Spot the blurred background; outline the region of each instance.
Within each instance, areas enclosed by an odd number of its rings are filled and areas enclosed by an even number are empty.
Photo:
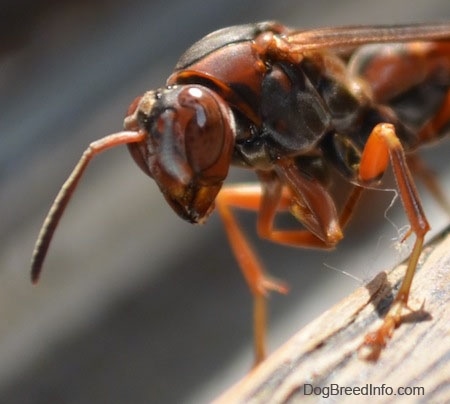
[[[450,20],[449,0],[381,0],[374,2],[343,0],[338,2],[289,0],[266,1],[218,0],[129,0],[125,2],[114,0],[1,0],[0,9],[0,403],[135,403],[208,402],[246,374],[252,363],[252,300],[233,258],[217,215],[213,215],[207,224],[199,228],[183,222],[166,205],[155,184],[137,168],[123,146],[97,157],[88,169],[55,235],[40,284],[33,288],[29,281],[29,263],[37,233],[55,195],[89,142],[121,129],[125,110],[137,94],[162,86],[182,52],[205,34],[224,26],[270,19],[301,28],[342,24],[397,23]],[[367,192],[353,223],[349,227],[345,239],[333,253],[284,248],[255,239],[255,215],[246,213],[238,215],[270,273],[290,283],[292,292],[287,296],[271,295],[269,345],[271,352],[302,326],[382,270],[389,268],[408,254],[407,248],[398,248],[398,237],[407,222],[397,202],[385,215],[393,196],[393,192]],[[438,174],[447,196],[450,192],[449,141],[423,153]],[[449,219],[426,193],[423,199],[434,233],[445,226]],[[254,178],[232,170],[229,181]]]

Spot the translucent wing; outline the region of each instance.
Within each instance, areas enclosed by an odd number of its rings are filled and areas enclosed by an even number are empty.
[[[293,31],[285,36],[285,40],[289,45],[291,52],[300,52],[312,50],[333,49],[346,49],[372,43],[386,43],[401,42],[424,41],[435,41],[439,40],[450,41],[450,23],[437,23],[435,24],[383,25],[362,26],[348,26],[312,29],[313,30]]]

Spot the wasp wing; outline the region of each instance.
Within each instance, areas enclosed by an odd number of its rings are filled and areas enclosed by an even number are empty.
[[[298,52],[322,50],[334,50],[354,48],[361,45],[377,43],[412,42],[421,41],[450,41],[450,23],[438,23],[434,24],[383,25],[372,25],[366,26],[360,25],[322,28],[300,31],[296,30],[289,33],[283,37],[288,44],[291,52]]]

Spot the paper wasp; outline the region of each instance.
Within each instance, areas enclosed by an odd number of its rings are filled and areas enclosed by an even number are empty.
[[[54,231],[87,165],[93,157],[109,148],[125,144],[139,167],[157,183],[167,202],[180,217],[192,223],[203,223],[216,207],[223,221],[233,252],[254,298],[254,330],[256,362],[265,356],[266,296],[269,291],[286,292],[286,285],[267,276],[235,218],[231,208],[248,209],[258,213],[257,230],[259,236],[277,243],[300,247],[331,249],[343,238],[343,231],[364,189],[377,185],[390,163],[410,226],[416,237],[404,279],[396,297],[380,328],[366,337],[362,345],[369,350],[368,357],[376,357],[401,320],[425,236],[429,228],[410,170],[420,174],[439,201],[448,209],[444,196],[427,169],[421,167],[416,151],[421,146],[444,137],[450,126],[450,23],[394,26],[358,26],[294,31],[273,21],[226,28],[212,33],[194,44],[179,60],[165,87],[145,93],[131,104],[125,117],[124,130],[91,143],[56,197],[39,234],[32,261],[32,281],[37,282]],[[259,182],[253,186],[223,186],[231,164],[255,171]],[[329,186],[330,171],[338,173],[352,185],[347,201],[339,212]],[[289,211],[303,226],[297,230],[277,229],[274,224],[275,215],[283,211]]]

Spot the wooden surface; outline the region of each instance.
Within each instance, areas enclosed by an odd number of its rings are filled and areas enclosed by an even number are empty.
[[[381,273],[365,286],[359,289],[304,328],[244,379],[217,399],[216,403],[244,403],[328,402],[327,395],[335,402],[360,402],[367,397],[378,403],[391,402],[428,402],[439,403],[450,402],[450,226],[445,232],[435,239],[424,248],[414,280],[409,303],[413,311],[405,314],[405,321],[396,331],[376,363],[359,359],[357,350],[365,334],[376,327],[396,292],[405,271],[405,265],[401,264],[388,273]],[[313,386],[318,394],[310,394]],[[359,387],[361,395],[357,395]]]

